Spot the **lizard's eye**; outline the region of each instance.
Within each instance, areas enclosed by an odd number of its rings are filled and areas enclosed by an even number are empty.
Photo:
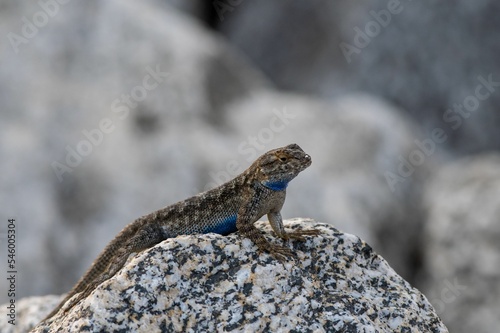
[[[283,156],[281,158],[280,156],[280,161],[285,162],[287,161],[287,157]]]

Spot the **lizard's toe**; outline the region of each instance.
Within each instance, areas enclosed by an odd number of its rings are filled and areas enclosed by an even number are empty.
[[[276,258],[281,261],[286,261],[290,258],[295,258],[295,254],[288,248],[276,245],[273,245],[269,250],[270,253]]]
[[[310,229],[312,230],[302,230],[298,231],[290,232],[286,234],[285,239],[292,239],[301,241],[305,241],[305,237],[303,236],[316,236],[320,234],[320,231],[315,229]]]

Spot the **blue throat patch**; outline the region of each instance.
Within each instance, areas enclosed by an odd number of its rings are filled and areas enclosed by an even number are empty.
[[[288,185],[289,181],[285,180],[280,180],[278,181],[266,181],[262,183],[264,186],[272,190],[277,191],[281,191],[286,189]]]

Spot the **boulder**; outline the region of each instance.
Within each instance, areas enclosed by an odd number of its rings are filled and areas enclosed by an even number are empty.
[[[12,303],[8,303],[1,305],[0,312],[0,331],[4,333],[23,333],[27,332],[33,328],[43,319],[43,315],[46,315],[56,307],[62,299],[62,297],[55,295],[48,295],[46,296],[37,296],[27,297],[17,300],[11,308],[7,308],[12,305]]]
[[[250,241],[237,234],[222,236],[214,234],[182,236],[167,240],[131,258],[121,271],[103,283],[89,296],[63,315],[59,312],[50,324],[37,327],[33,332],[77,331],[82,332],[113,331],[149,332],[154,331],[254,331],[377,332],[448,332],[425,296],[399,276],[369,245],[356,236],[340,232],[333,227],[306,219],[285,220],[286,227],[293,230],[315,228],[321,231],[321,235],[307,238],[305,242],[292,241],[288,244],[296,254],[296,258],[282,263],[266,253],[258,253],[257,247]],[[260,222],[256,225],[263,230],[271,242],[282,242],[270,236],[272,228],[266,223]],[[50,311],[44,308],[37,314],[40,319]],[[2,332],[11,333],[13,329],[1,324]]]
[[[500,306],[500,228],[499,220],[500,208],[500,154],[487,154],[462,159],[445,165],[430,179],[424,195],[428,217],[426,223],[423,248],[424,254],[424,270],[422,287],[439,314],[447,324],[452,332],[460,333],[471,332],[484,333],[497,331],[500,324],[498,313]]]

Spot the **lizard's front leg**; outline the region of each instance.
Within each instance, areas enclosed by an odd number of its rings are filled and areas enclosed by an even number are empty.
[[[279,245],[271,244],[262,234],[260,230],[256,228],[253,224],[247,224],[243,227],[237,229],[244,236],[248,238],[257,245],[258,249],[262,251],[266,251],[270,253],[275,257],[281,261],[285,261],[288,257],[294,257],[295,255],[290,249]]]
[[[315,236],[320,234],[320,231],[315,229],[309,230],[304,230],[289,232],[285,231],[281,215],[279,211],[277,212],[269,212],[267,215],[271,226],[277,235],[279,237],[285,240],[293,239],[301,241],[305,241],[304,236]]]
[[[258,246],[259,250],[268,252],[281,261],[285,261],[287,258],[295,256],[293,252],[288,248],[270,243],[262,234],[261,231],[254,226],[254,221],[258,218],[257,214],[260,197],[253,192],[251,196],[247,194],[245,197],[252,199],[242,205],[238,211],[236,225],[239,233],[248,238]]]

